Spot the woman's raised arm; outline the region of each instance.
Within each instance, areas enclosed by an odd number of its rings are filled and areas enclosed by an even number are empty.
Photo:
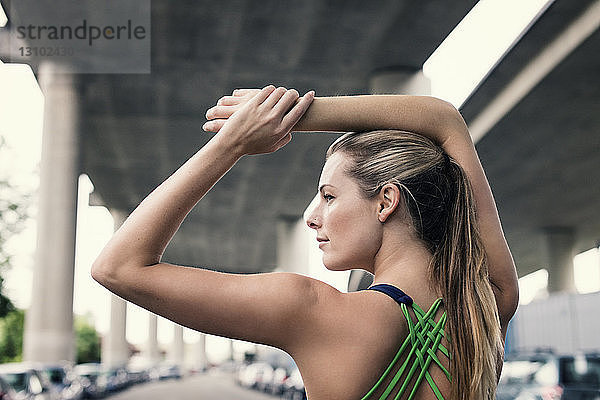
[[[476,203],[479,227],[483,243],[488,256],[490,280],[495,294],[504,333],[518,305],[518,287],[516,269],[504,235],[492,193],[466,125],[460,113],[451,104],[437,98],[426,96],[380,95],[365,95],[363,96],[317,97],[295,127],[293,131],[357,131],[383,129],[392,129],[409,131],[427,136],[442,147],[465,171],[472,186]],[[233,96],[225,96],[213,109],[209,110],[210,116],[215,119],[211,128],[217,128],[252,94],[254,89],[243,89],[235,92]]]
[[[267,344],[288,349],[303,329],[303,316],[311,312],[313,301],[316,297],[312,290],[316,281],[296,274],[280,273],[249,275],[227,274],[196,268],[183,267],[161,262],[163,251],[188,213],[206,193],[243,155],[273,152],[291,140],[289,132],[311,103],[313,94],[309,93],[300,98],[295,90],[276,89],[272,85],[256,93],[234,117],[230,118],[218,134],[142,201],[109,241],[92,266],[92,277],[117,295],[180,324],[203,332]]]

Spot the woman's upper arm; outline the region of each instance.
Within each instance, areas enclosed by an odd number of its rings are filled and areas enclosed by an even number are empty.
[[[297,274],[280,272],[256,274],[235,274],[223,273],[197,268],[183,267],[165,263],[160,263],[153,266],[121,268],[118,276],[103,273],[101,268],[93,269],[92,276],[107,288],[125,299],[179,324],[205,333],[270,345],[286,350],[291,348],[309,321],[318,299],[317,284],[322,282]]]

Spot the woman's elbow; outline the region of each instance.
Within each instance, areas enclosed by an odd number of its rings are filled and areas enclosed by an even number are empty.
[[[111,269],[107,265],[96,260],[92,265],[91,270],[91,277],[96,281],[103,286],[108,287],[108,284],[111,279]]]

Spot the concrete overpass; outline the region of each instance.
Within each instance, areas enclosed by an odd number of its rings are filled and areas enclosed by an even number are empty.
[[[47,190],[42,182],[43,212],[38,259],[52,260],[52,273],[64,279],[72,275],[74,200],[77,174],[87,173],[95,186],[94,204],[106,205],[120,222],[145,196],[209,139],[201,130],[204,112],[219,97],[237,87],[256,87],[272,82],[301,90],[315,89],[318,95],[370,93],[377,78],[387,72],[416,71],[473,5],[474,1],[448,2],[389,1],[362,3],[306,1],[298,2],[225,3],[188,1],[172,3],[156,0],[152,3],[152,74],[116,74],[56,75],[32,59],[47,98],[45,131],[62,140],[46,147]],[[469,124],[480,123],[482,116],[495,115],[477,146],[495,194],[508,239],[521,275],[545,266],[550,270],[551,289],[571,289],[573,253],[593,247],[598,239],[600,219],[594,207],[600,199],[598,168],[600,164],[598,96],[599,38],[597,27],[550,67],[548,73],[536,74],[541,64],[530,65],[556,38],[560,44],[568,40],[559,35],[576,23],[581,15],[597,17],[597,1],[556,0],[499,64],[461,110]],[[313,195],[325,152],[334,135],[302,134],[275,155],[244,158],[191,213],[168,248],[164,258],[172,262],[241,273],[286,269],[296,263],[292,228]],[[69,358],[70,334],[68,298],[53,311],[46,300],[58,295],[44,286],[47,272],[39,271],[37,284],[43,294],[34,300],[28,317],[25,344],[29,358]],[[124,339],[124,304],[114,298],[113,358],[118,361]],[[504,92],[522,74],[537,82],[519,98]],[[61,344],[50,352],[44,334],[51,331]],[[45,319],[43,313],[63,316],[59,325]],[[53,217],[64,222],[58,232]],[[57,249],[55,237],[65,238]],[[400,85],[390,83],[390,93]],[[494,100],[509,98],[500,105]]]

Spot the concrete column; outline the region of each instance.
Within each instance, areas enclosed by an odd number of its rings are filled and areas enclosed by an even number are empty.
[[[75,76],[70,74],[56,74],[52,64],[42,64],[38,74],[40,86],[45,96],[44,125],[43,132],[38,216],[37,223],[37,245],[35,257],[31,306],[26,314],[24,338],[24,359],[30,361],[46,361],[50,362],[62,360],[75,361],[75,346],[73,328],[73,288],[75,245],[77,185],[79,172],[78,124],[79,120],[78,99]]]
[[[149,313],[148,335],[147,346],[147,352],[146,357],[151,364],[157,364],[160,360],[160,355],[158,347],[157,328],[157,314]]]
[[[102,350],[102,363],[111,369],[125,366],[129,359],[129,350],[126,335],[127,302],[123,299],[113,294],[110,294],[111,298],[110,323],[110,328],[103,343]],[[126,213],[115,210],[110,210],[114,220],[115,231],[120,227],[127,217]]]
[[[569,227],[551,227],[543,229],[542,236],[542,260],[548,271],[548,293],[563,291],[570,292],[574,292],[574,276],[573,257],[575,256],[574,247],[574,230]]]
[[[305,234],[304,220],[300,217],[290,217],[288,218],[280,218],[277,222],[277,270],[305,274],[309,274],[309,248],[310,244],[309,241],[310,237]]]
[[[103,364],[111,369],[125,366],[129,359],[129,348],[126,339],[126,327],[127,305],[126,301],[114,294],[110,294],[111,298],[110,325],[109,331],[106,335],[106,340],[103,341],[102,353],[101,355]]]
[[[174,324],[173,341],[171,345],[169,359],[173,362],[183,370],[184,364],[184,348],[183,331],[183,327],[177,324]]]
[[[196,354],[195,366],[196,370],[204,372],[208,367],[208,361],[206,353],[206,334],[201,333],[198,342],[196,343],[196,347],[195,356]]]
[[[229,356],[229,360],[234,360],[234,353],[235,355],[234,348],[234,341],[231,339],[229,339],[229,352],[230,352]]]

